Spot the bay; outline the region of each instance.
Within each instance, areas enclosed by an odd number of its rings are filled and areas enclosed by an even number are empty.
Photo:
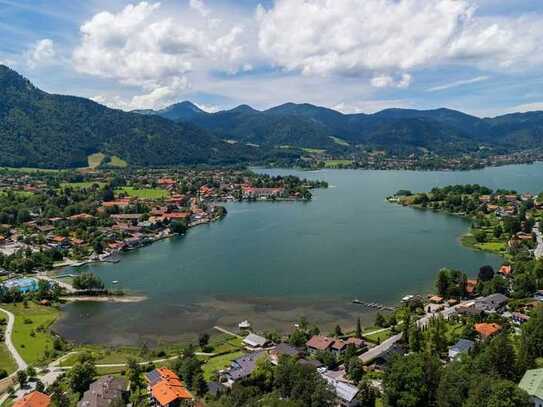
[[[437,271],[442,267],[459,268],[474,277],[481,265],[499,266],[502,260],[495,255],[470,250],[460,246],[459,237],[469,229],[469,221],[458,217],[402,207],[385,202],[385,197],[399,190],[426,191],[435,186],[476,183],[494,188],[510,188],[522,192],[539,192],[543,190],[543,163],[461,172],[324,170],[312,172],[290,170],[258,170],[275,175],[295,174],[301,177],[326,180],[331,188],[315,190],[312,202],[264,202],[227,204],[228,215],[220,222],[191,229],[185,236],[159,242],[123,256],[120,263],[91,265],[82,268],[97,274],[109,285],[115,280],[120,281],[118,287],[145,294],[148,298],[145,302],[131,304],[79,303],[64,305],[64,317],[54,325],[54,330],[68,339],[85,343],[104,343],[113,345],[151,343],[188,340],[216,325],[232,329],[242,320],[249,319],[257,329],[287,331],[303,315],[328,330],[337,324],[347,327],[353,326],[357,317],[361,317],[365,325],[371,323],[375,313],[351,302],[354,298],[385,304],[396,304],[406,294],[431,292]]]

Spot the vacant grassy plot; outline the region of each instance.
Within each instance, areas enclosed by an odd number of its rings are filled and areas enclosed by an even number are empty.
[[[391,336],[390,329],[389,331],[388,329],[383,331],[371,334],[367,335],[369,334],[363,333],[363,337],[367,340],[374,343],[378,343],[382,342],[387,339]]]
[[[1,342],[0,347],[0,370],[4,370],[9,374],[10,374],[16,370],[16,366],[15,362],[12,357],[5,344]]]
[[[140,189],[135,188],[131,187],[124,187],[115,191],[118,193],[123,193],[131,197],[134,197],[142,199],[161,199],[169,197],[169,192],[165,190],[156,188]]]
[[[349,146],[349,143],[346,141],[340,138],[332,136],[329,137],[335,142],[333,143],[335,143],[339,145],[345,146]]]
[[[58,172],[63,170],[59,169],[45,169],[41,168],[25,167],[1,167],[0,169],[17,172],[32,173],[40,172],[49,173],[53,173]]]
[[[30,365],[36,365],[43,359],[45,349],[53,349],[53,337],[49,331],[49,327],[53,324],[61,312],[57,309],[52,307],[42,306],[29,302],[27,308],[22,304],[16,304],[3,305],[3,308],[11,312],[15,315],[15,320],[12,338],[15,346],[23,359]]]
[[[75,353],[67,357],[61,361],[60,365],[65,367],[68,366],[73,366],[78,360],[81,354],[86,353],[90,354],[95,360],[96,364],[113,364],[126,363],[129,359],[133,359],[139,362],[144,360],[140,355],[139,349],[135,348],[120,348],[114,349],[104,348],[99,346],[85,345],[74,350]],[[149,359],[160,359],[157,357],[153,357],[149,356]]]
[[[88,156],[87,161],[88,159],[88,166],[91,168],[96,168],[102,163],[106,156],[105,154],[101,153],[96,153]]]
[[[123,168],[127,167],[128,163],[124,160],[117,156],[112,156],[110,159],[110,161],[108,163],[109,166],[114,167]]]
[[[101,188],[106,184],[102,182],[73,182],[71,183],[62,183],[60,184],[61,188],[83,189],[87,189],[92,187],[94,185],[98,185],[99,188]]]
[[[302,149],[304,152],[316,154],[321,154],[326,152],[326,150],[325,149],[311,148],[304,148]]]
[[[223,369],[230,365],[231,361],[240,357],[245,354],[244,352],[238,351],[223,355],[212,357],[204,361],[203,369],[204,375],[205,380],[212,380],[216,371]]]
[[[351,160],[327,160],[329,161],[325,161],[325,168],[337,168],[350,165],[354,162]]]

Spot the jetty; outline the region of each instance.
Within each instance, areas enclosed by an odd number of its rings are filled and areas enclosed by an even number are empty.
[[[369,303],[358,299],[354,299],[351,303],[361,305],[371,309],[375,309],[385,311],[394,311],[394,307],[389,306],[377,303]]]

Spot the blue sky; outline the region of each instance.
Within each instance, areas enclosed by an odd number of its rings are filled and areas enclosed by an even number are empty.
[[[84,96],[121,109],[160,108],[180,100],[190,100],[211,111],[228,108],[244,103],[263,109],[289,101],[314,103],[347,112],[372,112],[389,107],[432,108],[445,106],[481,116],[491,116],[514,111],[543,110],[543,2],[531,0],[217,0],[170,0],[139,2],[115,0],[0,0],[0,61],[18,71],[48,92]]]

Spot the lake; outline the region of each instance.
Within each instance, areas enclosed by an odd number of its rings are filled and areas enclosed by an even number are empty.
[[[314,191],[312,202],[264,202],[227,204],[228,215],[220,222],[191,229],[185,236],[159,242],[123,256],[121,263],[90,265],[82,269],[97,273],[109,286],[114,279],[120,282],[118,287],[145,294],[149,299],[140,303],[125,304],[79,303],[64,306],[64,316],[53,328],[68,339],[88,343],[105,343],[113,345],[182,341],[218,326],[233,328],[241,321],[247,319],[258,329],[275,329],[286,332],[303,315],[328,330],[339,323],[346,328],[354,326],[357,316],[367,325],[374,319],[374,313],[350,302],[355,299],[395,305],[405,294],[430,292],[440,267],[459,268],[474,277],[482,264],[499,266],[501,259],[491,254],[469,250],[460,245],[459,238],[469,227],[469,222],[462,218],[388,204],[384,198],[399,190],[426,191],[435,186],[470,183],[534,192],[543,191],[543,164],[538,164],[511,166],[463,172],[325,170],[313,172],[289,170],[260,170],[273,174],[294,174],[306,178],[327,180],[331,188]]]

